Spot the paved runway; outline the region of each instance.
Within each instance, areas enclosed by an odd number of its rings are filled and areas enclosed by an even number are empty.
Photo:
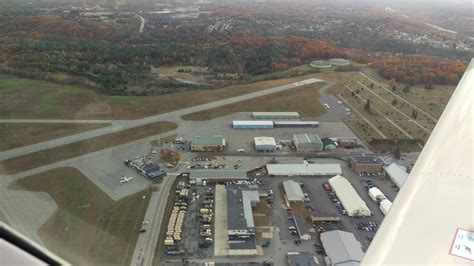
[[[238,96],[217,101],[205,104],[183,109],[136,120],[123,121],[110,126],[73,135],[43,142],[6,151],[0,152],[0,160],[8,159],[38,151],[92,138],[115,132],[148,124],[160,121],[169,121],[178,124],[182,121],[181,116],[222,106],[250,99],[287,90],[301,86],[318,82],[326,82],[322,80],[313,78],[272,88],[259,91]]]

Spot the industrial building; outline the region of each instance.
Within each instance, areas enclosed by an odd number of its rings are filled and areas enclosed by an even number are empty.
[[[213,136],[195,136],[191,141],[191,151],[194,152],[212,152],[223,151],[225,150],[226,142],[225,138],[221,135],[215,135]]]
[[[317,121],[298,121],[294,120],[292,121],[273,121],[274,125],[274,127],[317,127],[319,126],[319,122]]]
[[[335,192],[341,203],[346,211],[348,216],[353,217],[360,217],[369,216],[372,214],[370,210],[347,179],[340,175],[338,175],[329,179],[329,183]]]
[[[392,202],[390,200],[386,199],[385,199],[380,202],[380,209],[384,215],[387,215],[392,205]]]
[[[277,149],[277,145],[275,139],[272,137],[255,137],[254,139],[255,147],[256,151],[261,152],[275,152]]]
[[[267,171],[269,176],[332,176],[341,174],[342,172],[341,168],[339,164],[311,164],[306,163],[302,164],[266,164]]]
[[[244,180],[248,179],[246,171],[240,170],[230,170],[208,169],[191,169],[190,172],[190,182],[198,185],[202,185],[204,180],[208,183],[215,183],[229,181],[240,180]]]
[[[320,151],[323,149],[323,145],[321,140],[318,135],[314,134],[294,134],[293,137],[293,142],[295,146],[298,151]]]
[[[233,128],[236,129],[270,129],[274,127],[274,125],[272,121],[266,120],[257,121],[251,120],[234,120],[233,123]]]
[[[353,155],[349,160],[350,165],[353,170],[359,174],[364,173],[376,174],[380,174],[382,172],[383,162],[378,156],[372,155]]]
[[[356,239],[352,233],[339,230],[335,230],[322,233],[320,237],[322,244],[327,255],[326,260],[326,265],[335,266],[342,265],[355,266],[360,264],[365,254],[362,249],[361,243]]]
[[[409,175],[403,167],[395,163],[393,163],[389,165],[384,167],[384,171],[386,176],[388,176],[393,183],[399,188],[401,188],[405,182]]]
[[[253,119],[258,120],[299,120],[300,116],[298,112],[253,112],[252,115]]]
[[[252,190],[243,185],[226,185],[226,195],[227,201],[226,203],[227,229],[229,252],[229,256],[241,256],[256,255],[257,253],[255,238],[255,227],[253,218],[252,207],[255,207],[259,200],[259,195],[258,190]]]
[[[378,203],[386,199],[386,197],[382,192],[381,190],[376,187],[371,187],[368,192],[370,197],[374,202]]]
[[[327,138],[322,138],[321,141],[323,146],[323,150],[332,150],[336,149],[338,145],[335,141],[331,139],[326,137]]]
[[[312,254],[308,252],[288,252],[287,254],[287,258],[288,266],[315,266],[319,265],[319,263],[316,257]]]
[[[144,158],[140,158],[133,160],[129,160],[127,159],[124,161],[125,165],[126,165],[135,169],[140,173],[145,176],[151,179],[155,179],[166,176],[167,175],[165,171],[161,170],[159,165],[152,162]]]
[[[310,230],[314,231],[314,229],[309,226],[304,216],[300,215],[296,215],[294,216],[295,220],[295,223],[297,230],[299,234],[300,239],[305,240],[311,240],[312,237],[310,233]]]
[[[304,200],[304,195],[302,190],[299,184],[296,182],[292,180],[288,180],[283,182],[283,186],[286,196],[287,200],[290,201],[299,202],[303,202]]]

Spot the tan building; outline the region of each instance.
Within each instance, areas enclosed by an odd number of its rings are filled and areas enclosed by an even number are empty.
[[[352,169],[359,174],[364,173],[376,174],[380,174],[382,172],[383,162],[378,156],[370,155],[355,155],[350,158],[349,162]]]

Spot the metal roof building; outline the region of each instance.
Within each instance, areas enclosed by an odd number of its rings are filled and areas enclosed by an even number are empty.
[[[224,137],[221,135],[214,135],[212,136],[195,136],[191,141],[191,151],[221,151],[225,149],[226,142]]]
[[[273,121],[275,127],[317,127],[319,126],[319,122],[317,121],[299,121],[294,120],[290,121]]]
[[[267,171],[269,176],[329,176],[338,175],[342,173],[341,168],[339,164],[266,164]]]
[[[226,170],[206,169],[190,169],[190,180],[195,180],[196,184],[201,184],[203,180],[207,180],[209,182],[230,181],[233,180],[243,180],[247,179],[247,172],[242,170]]]
[[[374,202],[378,203],[386,199],[386,197],[381,190],[376,187],[371,187],[368,192],[370,197]]]
[[[252,207],[259,202],[259,195],[258,190],[254,190],[245,185],[227,185],[225,188],[225,198],[217,196],[217,188],[222,192],[222,186],[216,186],[216,216],[221,214],[225,218],[218,222],[218,216],[216,219],[216,242],[220,233],[225,233],[226,240],[224,241],[228,247],[228,255],[232,256],[253,255],[257,254],[255,238],[255,226],[253,218]],[[226,229],[226,232],[217,232],[219,226],[220,230]],[[219,222],[225,222],[225,226],[220,226]],[[219,212],[220,209],[225,210],[224,213]],[[225,203],[218,201],[222,200],[226,199]],[[226,204],[224,208],[222,208],[222,204]]]
[[[405,182],[408,177],[409,174],[399,165],[395,163],[393,163],[389,165],[384,167],[385,172],[396,186],[399,188],[401,188]]]
[[[258,121],[250,120],[234,120],[233,122],[233,126],[231,126],[235,129],[269,129],[274,127],[273,121],[265,120]]]
[[[321,233],[321,241],[328,257],[329,261],[328,265],[335,266],[341,265],[348,266],[355,266],[360,264],[364,256],[360,242],[356,239],[352,233],[347,232],[339,230],[334,230]]]
[[[384,200],[380,202],[380,209],[384,215],[387,215],[392,205],[392,202],[390,200],[386,199],[384,199]]]
[[[262,152],[275,152],[277,147],[277,145],[275,139],[272,137],[256,137],[254,138],[255,148],[256,150]]]
[[[319,265],[317,258],[315,256],[308,252],[288,252],[287,255],[288,266],[314,266]]]
[[[323,149],[323,145],[321,140],[318,135],[314,134],[294,134],[293,137],[293,141],[298,151],[309,151],[313,150],[320,151]]]
[[[307,222],[304,216],[300,215],[296,215],[294,216],[295,220],[295,223],[298,230],[299,235],[302,240],[311,240],[311,236],[309,227]]]
[[[304,199],[304,195],[302,190],[299,184],[296,182],[292,180],[288,180],[283,182],[283,187],[288,201],[303,201]]]
[[[298,112],[253,112],[252,115],[253,118],[256,119],[279,120],[283,120],[281,119],[288,120],[299,120],[300,116]]]
[[[370,210],[347,179],[340,175],[338,175],[329,179],[329,183],[334,190],[336,194],[344,208],[347,212],[348,216],[370,216],[371,212]]]

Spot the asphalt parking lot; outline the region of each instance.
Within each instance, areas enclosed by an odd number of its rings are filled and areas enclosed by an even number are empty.
[[[205,187],[199,186],[192,186],[189,190],[189,199],[182,229],[182,241],[177,242],[176,246],[183,251],[183,255],[165,255],[165,259],[188,258],[201,259],[214,257],[214,250],[213,246],[205,248],[199,248],[199,242],[205,238],[200,236],[200,216],[199,218],[200,209],[203,208],[203,203],[206,199],[206,194],[210,188],[213,194],[214,192],[214,186],[209,186]],[[212,234],[211,238],[213,238],[214,232],[213,220],[211,223]],[[193,191],[200,196],[197,198],[192,196]]]
[[[206,121],[206,123],[189,121],[183,124],[178,130],[178,136],[182,137],[186,140],[190,140],[197,135],[223,135],[227,141],[227,151],[235,152],[239,149],[245,149],[246,152],[255,152],[254,143],[254,137],[261,136],[273,137],[277,140],[288,141],[292,139],[293,134],[304,133],[309,133],[318,134],[321,138],[328,137],[333,137],[358,138],[344,123],[339,121],[321,122],[320,127],[292,127],[284,128],[262,129],[232,129],[232,120],[253,120],[250,112],[242,112]],[[364,152],[363,149],[358,152]]]

